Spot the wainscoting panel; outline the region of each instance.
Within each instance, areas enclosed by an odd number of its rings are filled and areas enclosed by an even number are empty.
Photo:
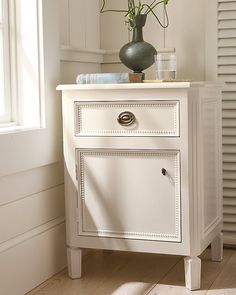
[[[19,200],[0,207],[0,248],[2,243],[15,237],[23,234],[33,229],[59,217],[64,216],[64,185],[58,185],[53,188],[43,191],[33,195],[27,196]]]
[[[63,165],[62,161],[50,165],[37,168],[6,176],[0,178],[0,188],[1,192],[0,205],[0,294],[8,295],[22,295],[47,279],[54,274],[61,270],[66,264],[64,213],[64,188]]]
[[[20,199],[46,190],[61,184],[63,184],[64,180],[63,171],[63,162],[59,162],[50,165],[44,166],[37,168],[6,176],[0,178],[1,197],[0,200],[0,211],[2,206]]]
[[[29,291],[49,278],[57,272],[63,269],[66,265],[65,229],[64,221],[63,217],[48,223],[27,234],[22,236],[22,238],[15,239],[5,247],[0,247],[0,293],[6,295],[22,295]]]

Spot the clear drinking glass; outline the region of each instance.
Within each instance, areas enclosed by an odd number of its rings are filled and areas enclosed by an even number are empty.
[[[166,53],[160,53],[156,55],[155,56],[156,77],[156,79],[161,80],[172,80],[176,79],[176,54],[172,52],[173,53],[168,53],[170,52]]]

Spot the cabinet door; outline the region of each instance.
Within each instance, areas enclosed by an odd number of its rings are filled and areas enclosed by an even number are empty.
[[[79,192],[79,219],[78,234],[85,236],[123,238],[149,240],[170,241],[181,242],[180,185],[180,178],[179,151],[159,150],[101,150],[95,149],[91,150],[83,150],[77,149],[78,174],[80,187]]]

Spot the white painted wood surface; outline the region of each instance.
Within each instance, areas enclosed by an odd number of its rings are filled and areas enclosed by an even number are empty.
[[[76,122],[75,131],[76,136],[122,136],[162,136],[179,137],[179,101],[158,102],[148,101],[144,103],[121,102],[119,103],[83,103],[83,102],[75,104],[75,118]],[[117,123],[117,117],[125,110],[129,110],[133,115],[135,112],[134,123],[131,127],[127,126],[126,128]]]
[[[222,261],[223,257],[223,234],[221,233],[212,241],[211,246],[211,257],[212,261]]]
[[[186,257],[184,258],[185,276],[185,281],[186,287],[190,290],[197,290],[201,288],[201,259],[197,257]]]
[[[79,203],[80,216],[79,217],[79,235],[84,236],[150,240],[177,242],[181,242],[180,195],[180,156],[178,151],[164,151],[128,150],[120,151],[102,149],[104,150],[95,149],[82,151],[77,148],[78,175],[81,175],[80,179],[81,199]],[[111,167],[114,167],[114,176],[111,172]],[[167,169],[164,176],[162,169]],[[143,212],[148,212],[148,217]]]
[[[69,275],[72,279],[81,278],[82,272],[82,250],[78,248],[67,248],[67,253],[68,269],[68,273]]]
[[[39,226],[64,215],[64,185],[60,185],[55,187],[32,195],[26,196],[22,199],[15,202],[6,204],[0,207],[0,244],[15,237],[31,230]]]
[[[60,28],[60,45],[66,45],[70,44],[70,30],[69,21],[70,17],[69,8],[69,1],[67,0],[60,0],[59,6],[60,12],[60,24],[59,22]]]
[[[21,240],[18,244],[15,243],[10,246],[7,251],[0,252],[0,279],[1,293],[5,295],[22,295],[46,280],[57,272],[64,268],[66,264],[66,260],[63,254],[66,251],[64,242],[65,234],[64,222],[60,223],[48,224],[41,228],[38,228],[38,231]]]
[[[101,84],[66,84],[57,86],[57,90],[61,90],[63,91],[70,90],[68,91],[75,90],[107,90],[107,89],[111,90],[122,89],[126,90],[131,89],[165,89],[180,89],[199,87],[203,86],[207,88],[215,87],[222,88],[223,84],[224,83],[206,82],[186,82],[182,81],[184,82],[176,82],[154,83],[135,83]],[[134,100],[134,96],[130,101]],[[143,100],[147,100],[149,99],[145,99]]]
[[[38,285],[63,268],[66,264],[64,212],[64,190],[61,164],[55,164],[0,178],[1,197],[0,210],[0,217],[1,221],[0,230],[0,280],[1,292],[11,295],[16,294],[16,295],[23,294]]]
[[[174,254],[179,254],[190,257],[186,261],[186,284],[189,289],[197,289],[200,285],[200,264],[197,258],[221,231],[222,227],[221,174],[221,85],[198,83],[151,83],[149,84],[92,85],[66,85],[57,87],[63,90],[64,146],[66,187],[67,241],[68,248],[93,248]],[[173,137],[155,136],[148,134],[140,134],[135,137],[118,135],[114,133],[104,137],[90,134],[89,138],[76,133],[77,124],[75,108],[77,104],[85,102],[115,104],[122,101],[127,112],[126,103],[138,104],[150,101],[166,103],[179,101],[180,116],[176,119],[180,129],[180,136]],[[180,154],[180,165],[174,160],[174,164],[167,164],[169,155],[173,153]],[[93,118],[89,115],[87,120],[100,120],[96,113]],[[104,112],[104,118],[109,110],[98,107],[98,111]],[[149,163],[148,156],[153,154],[153,161]],[[166,173],[161,175],[162,168],[166,168]],[[167,122],[171,116],[170,112],[166,116]],[[101,129],[100,121],[96,127]],[[131,131],[124,128],[124,133]],[[175,230],[175,238],[171,237]],[[118,116],[114,113],[115,121]],[[109,126],[110,119],[106,122]],[[178,192],[181,187],[180,196]]]
[[[61,161],[57,163],[33,169],[22,172],[6,176],[0,178],[1,195],[0,206],[12,203],[22,199],[28,196],[34,195],[40,192],[43,192],[56,186],[62,185],[64,181],[63,170],[63,166]]]

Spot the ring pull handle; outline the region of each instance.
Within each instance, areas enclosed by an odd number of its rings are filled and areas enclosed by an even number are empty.
[[[135,123],[136,119],[135,115],[131,112],[127,111],[120,113],[117,119],[118,123],[123,126],[130,126]]]

